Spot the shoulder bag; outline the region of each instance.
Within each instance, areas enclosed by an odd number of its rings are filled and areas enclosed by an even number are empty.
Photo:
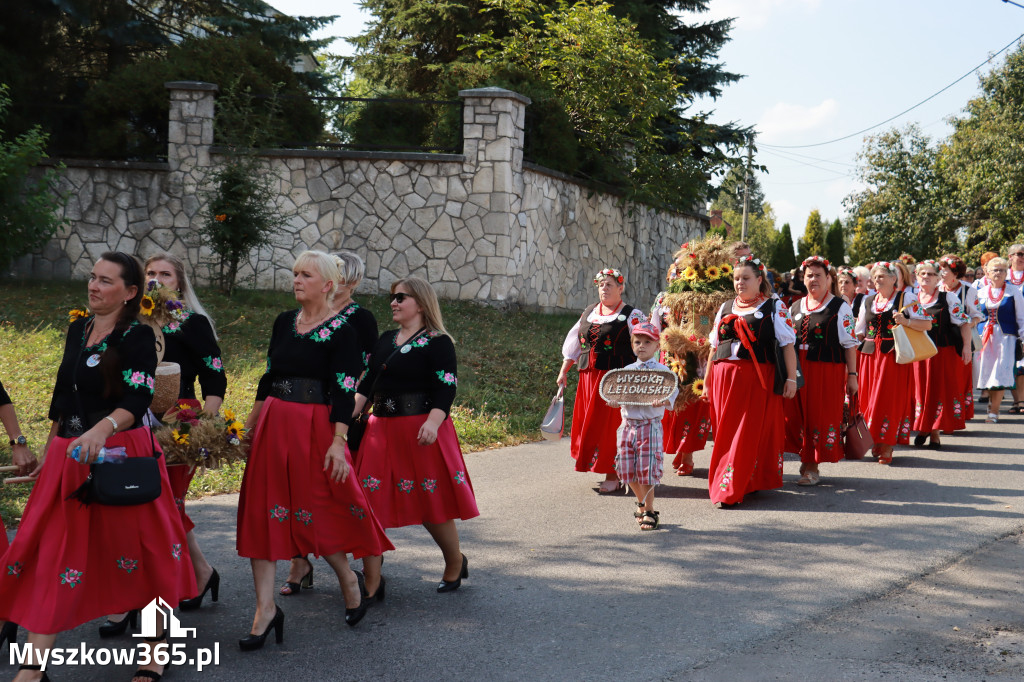
[[[874,446],[873,438],[858,404],[858,393],[850,397],[850,421],[843,434],[845,458],[853,460],[863,459]]]
[[[896,364],[907,364],[925,360],[937,354],[937,347],[926,332],[916,330],[904,325],[896,324],[893,330],[893,335]],[[901,312],[907,317],[907,309],[903,308]]]

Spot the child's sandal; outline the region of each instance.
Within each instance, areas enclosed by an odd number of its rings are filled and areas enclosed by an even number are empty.
[[[658,529],[660,525],[660,513],[657,511],[648,511],[644,512],[640,521],[640,531],[649,531]]]

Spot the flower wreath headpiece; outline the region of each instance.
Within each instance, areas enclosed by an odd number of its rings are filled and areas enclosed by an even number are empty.
[[[855,272],[852,267],[843,266],[838,269],[837,273],[837,277],[847,276],[851,278],[856,283],[857,277]]]
[[[750,255],[739,257],[738,264],[741,265],[752,265],[756,268],[763,273],[765,271],[765,267],[759,259],[754,257]]]
[[[602,279],[607,276],[611,276],[616,281],[620,284],[624,284],[624,277],[619,270],[611,268],[607,268],[600,271],[595,275],[594,280],[595,285],[599,284]]]
[[[955,272],[958,268],[958,267],[963,265],[963,260],[957,256],[951,255],[939,259],[939,264]]]
[[[823,257],[815,255],[807,258],[801,263],[801,268],[805,268],[810,265],[816,265],[822,267],[827,271],[830,269],[831,265],[829,261]]]
[[[896,266],[892,263],[888,261],[880,261],[875,263],[874,267],[883,267],[891,274],[898,277],[897,270]]]
[[[937,274],[939,269],[939,264],[935,260],[927,259],[919,262],[915,265],[915,272],[920,270],[924,265],[924,267],[932,267]]]

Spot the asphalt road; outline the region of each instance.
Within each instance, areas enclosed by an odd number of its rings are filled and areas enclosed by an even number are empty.
[[[421,527],[389,532],[397,549],[386,558],[387,599],[353,629],[344,625],[341,593],[325,562],[317,560],[315,589],[277,601],[286,614],[284,643],[243,655],[235,641],[249,631],[254,605],[249,565],[234,553],[236,495],[188,503],[203,547],[222,576],[220,602],[180,615],[184,626],[197,628],[198,638],[186,641],[186,651],[219,645],[219,664],[200,672],[186,665],[170,669],[170,680],[565,680],[1024,680],[1024,562],[1020,535],[1024,527],[1024,417],[1005,416],[998,426],[973,421],[967,434],[945,438],[943,451],[897,448],[893,467],[866,461],[822,465],[823,483],[815,488],[795,487],[797,461],[787,460],[785,487],[749,497],[738,509],[717,510],[708,502],[705,478],[710,447],[696,456],[697,477],[677,478],[669,472],[657,493],[663,530],[639,533],[629,497],[596,495],[597,475],[573,473],[566,440],[475,453],[467,457],[482,516],[459,525],[471,576],[457,593],[440,595],[433,591],[442,568],[439,552]],[[54,681],[131,679],[129,666],[51,669]],[[93,623],[61,636],[60,646],[101,645]],[[103,645],[133,644],[127,637]]]

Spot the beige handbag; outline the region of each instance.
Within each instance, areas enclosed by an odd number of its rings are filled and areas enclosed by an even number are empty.
[[[903,325],[897,324],[893,330],[893,335],[895,350],[896,364],[907,364],[927,359],[936,355],[938,351],[934,343],[926,332],[913,329]],[[906,315],[906,309],[902,309],[903,314]]]

